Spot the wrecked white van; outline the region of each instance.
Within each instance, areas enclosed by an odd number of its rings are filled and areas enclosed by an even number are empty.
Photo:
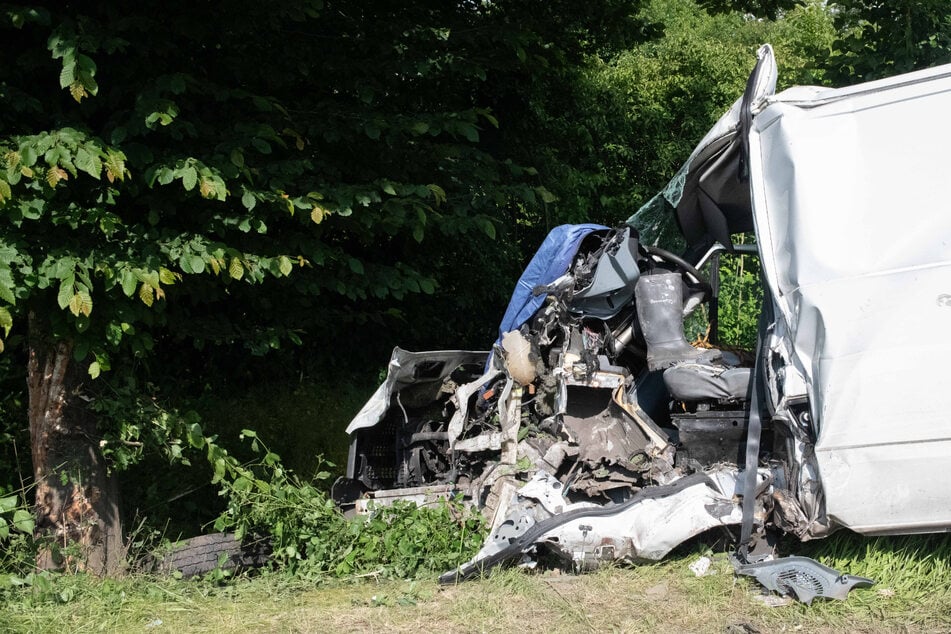
[[[395,349],[386,380],[348,427],[352,440],[346,476],[334,486],[338,504],[360,510],[389,500],[461,495],[486,514],[492,533],[472,561],[442,576],[444,583],[462,580],[504,563],[554,561],[580,571],[613,560],[657,560],[691,536],[719,526],[739,527],[736,571],[755,576],[768,588],[809,601],[816,596],[844,598],[853,586],[870,583],[798,557],[776,558],[766,534],[777,530],[812,540],[841,527],[869,535],[951,530],[951,489],[935,474],[951,471],[951,414],[941,395],[948,392],[951,352],[951,170],[945,157],[951,145],[951,65],[843,89],[796,87],[774,95],[776,72],[772,49],[764,45],[744,95],[707,135],[666,189],[616,229],[593,224],[558,227],[550,234],[519,280],[491,352],[448,351],[416,353]],[[683,317],[705,302],[716,315],[717,284],[703,272],[738,249],[731,236],[754,230],[765,290],[756,351],[748,353],[690,346],[684,336]],[[687,245],[680,256],[654,245],[672,215]]]

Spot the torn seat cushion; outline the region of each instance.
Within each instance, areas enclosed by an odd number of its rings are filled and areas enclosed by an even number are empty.
[[[746,398],[751,374],[751,368],[729,368],[699,363],[680,363],[664,371],[664,381],[671,396],[677,400],[690,401],[718,400],[723,401],[741,400]]]

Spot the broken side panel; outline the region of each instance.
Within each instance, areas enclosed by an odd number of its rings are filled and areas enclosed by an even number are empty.
[[[951,129],[946,122],[951,103],[951,70],[943,67],[841,90],[793,90],[776,96],[754,120],[751,138],[751,180],[758,241],[773,302],[791,351],[789,374],[805,378],[816,437],[815,456],[830,520],[861,533],[900,533],[944,530],[951,526],[951,489],[932,474],[951,471],[951,415],[941,396],[946,393],[951,342],[946,335],[951,325],[951,216],[944,211],[951,196],[951,181],[947,177],[947,149],[951,144]]]

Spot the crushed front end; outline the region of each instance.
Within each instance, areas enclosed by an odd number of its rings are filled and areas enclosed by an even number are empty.
[[[536,255],[517,286],[496,342],[490,352],[448,351],[413,353],[397,348],[391,358],[387,378],[348,427],[352,440],[346,477],[335,483],[334,496],[343,507],[364,513],[369,506],[407,498],[422,504],[452,494],[482,511],[491,527],[489,540],[473,561],[443,579],[459,580],[503,562],[551,562],[576,570],[590,570],[604,561],[658,560],[683,541],[712,528],[739,524],[742,518],[740,489],[752,355],[692,346],[684,338],[683,317],[711,297],[711,285],[694,266],[663,250],[641,245],[633,227],[607,228],[593,225],[557,228]],[[758,472],[756,522],[762,526],[772,506],[773,469]]]

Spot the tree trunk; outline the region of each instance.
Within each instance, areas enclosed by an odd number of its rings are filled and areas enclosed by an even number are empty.
[[[114,476],[109,476],[99,448],[95,421],[78,394],[82,372],[72,358],[72,342],[68,340],[52,340],[40,317],[31,310],[29,317],[30,341],[28,366],[29,416],[32,457],[36,490],[36,535],[42,541],[36,564],[41,569],[85,570],[100,575],[114,574],[119,571],[124,558],[117,483]]]

